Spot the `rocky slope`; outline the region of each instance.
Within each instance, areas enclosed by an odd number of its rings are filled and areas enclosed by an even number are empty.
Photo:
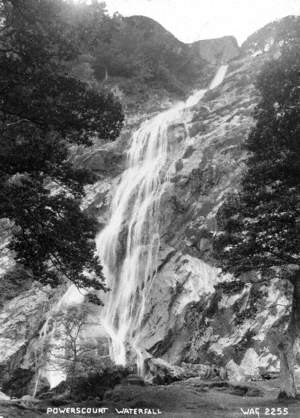
[[[228,277],[221,276],[216,268],[211,249],[211,238],[216,229],[215,216],[227,193],[238,188],[245,155],[242,144],[253,124],[253,111],[258,99],[254,84],[256,75],[266,60],[273,58],[280,52],[282,37],[282,26],[289,26],[289,21],[272,25],[272,38],[262,41],[260,32],[246,42],[238,55],[232,40],[228,39],[223,43],[212,41],[195,45],[216,69],[216,63],[229,62],[229,68],[225,79],[221,86],[205,95],[202,101],[185,113],[182,119],[170,128],[170,134],[175,140],[178,151],[169,183],[161,203],[161,244],[158,269],[149,299],[140,340],[147,356],[160,358],[169,363],[185,367],[191,364],[204,364],[219,371],[223,370],[230,380],[241,381],[278,370],[278,361],[272,343],[285,324],[290,307],[290,288],[275,277],[268,278],[273,285],[267,286],[254,275],[237,285]],[[5,380],[5,374],[16,369],[31,370],[34,363],[34,347],[39,339],[38,334],[57,295],[52,291],[34,286],[14,299],[5,302],[0,313],[0,359],[1,381]],[[114,188],[125,165],[124,155],[132,130],[136,128],[142,120],[161,109],[161,102],[151,100],[151,106],[145,102],[145,112],[134,115],[130,113],[123,133],[117,143],[105,145],[99,140],[90,151],[74,150],[74,164],[89,166],[98,175],[99,181],[87,189],[87,197],[83,207],[97,214],[103,226],[107,221],[109,205]],[[216,52],[211,55],[211,44]],[[166,96],[164,107],[169,103]]]
[[[186,115],[185,123],[187,135],[181,156],[176,163],[168,190],[163,198],[161,223],[163,227],[160,263],[143,329],[143,344],[152,355],[163,358],[171,363],[204,363],[226,368],[229,379],[241,381],[251,377],[258,377],[264,372],[278,370],[278,360],[270,348],[273,339],[280,330],[290,307],[290,289],[275,278],[270,278],[272,286],[256,282],[256,277],[250,278],[251,284],[234,285],[230,278],[218,275],[211,254],[211,238],[216,228],[215,216],[227,193],[237,188],[243,168],[244,151],[242,145],[253,123],[253,110],[258,98],[254,86],[255,75],[263,62],[271,56],[267,54],[262,56],[241,58],[231,61],[225,80],[219,88],[208,93],[200,103]]]
[[[283,283],[275,277],[267,277],[263,283],[258,276],[244,278],[240,285],[235,285],[230,278],[219,275],[211,255],[211,238],[216,229],[215,216],[226,195],[239,187],[245,154],[243,143],[254,122],[252,113],[259,98],[254,85],[256,75],[267,60],[277,57],[283,44],[290,41],[295,34],[295,18],[291,17],[269,25],[249,38],[242,47],[240,55],[224,51],[224,61],[229,53],[229,69],[222,85],[206,94],[199,104],[185,114],[183,118],[170,128],[170,135],[176,136],[176,129],[183,126],[176,138],[177,144],[181,141],[181,155],[176,160],[170,182],[161,202],[161,246],[158,273],[153,284],[143,324],[141,344],[150,356],[160,357],[173,364],[204,363],[225,369],[230,379],[239,381],[260,376],[278,370],[278,358],[273,343],[286,325],[286,320],[290,309],[291,289],[287,283]],[[263,38],[266,31],[270,31],[270,36]]]
[[[212,64],[216,64],[223,63],[227,62],[239,56],[240,51],[237,42],[235,38],[230,36],[226,36],[226,37],[214,39],[204,40],[199,41],[192,44],[189,46],[195,55],[199,54],[201,58]]]
[[[112,38],[106,48],[115,50],[113,59],[109,59],[105,68],[101,53],[94,56],[94,66],[96,78],[105,86],[113,90],[120,96],[127,113],[134,114],[141,112],[157,111],[160,107],[159,102],[165,103],[168,99],[175,100],[183,99],[196,86],[205,88],[213,74],[215,66],[232,58],[238,56],[239,52],[237,41],[231,36],[210,40],[204,40],[190,44],[186,44],[180,41],[157,22],[145,16],[130,16],[132,17],[121,18],[117,25],[118,29],[112,32]],[[105,73],[107,78],[103,78]]]

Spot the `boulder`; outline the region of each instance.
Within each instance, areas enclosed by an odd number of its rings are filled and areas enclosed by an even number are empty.
[[[247,377],[243,368],[239,366],[232,360],[231,360],[227,363],[226,367],[227,375],[229,382],[233,383],[237,383],[244,382],[247,380]]]
[[[28,402],[28,403],[32,402],[36,403],[34,402],[38,402],[38,400],[32,396],[30,395],[25,395],[21,397],[21,401],[24,402]]]
[[[178,366],[172,365],[166,361],[160,358],[151,358],[146,361],[146,367],[149,376],[153,383],[158,384],[169,384],[175,381],[181,380],[185,378],[185,374],[184,369]]]

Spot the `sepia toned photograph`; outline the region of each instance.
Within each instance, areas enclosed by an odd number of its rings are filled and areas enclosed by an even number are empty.
[[[181,418],[300,417],[300,0],[0,0],[0,418],[93,417],[127,416]]]

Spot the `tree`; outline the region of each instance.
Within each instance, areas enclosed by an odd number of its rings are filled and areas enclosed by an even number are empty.
[[[294,352],[296,339],[300,334],[300,261],[299,248],[300,194],[300,74],[300,53],[297,44],[292,47],[286,46],[279,59],[267,63],[258,78],[257,85],[261,98],[255,113],[256,125],[252,130],[246,142],[246,147],[249,153],[246,163],[247,169],[242,179],[240,192],[227,200],[218,214],[218,232],[214,243],[215,253],[220,260],[222,269],[236,276],[249,271],[260,271],[263,275],[267,270],[279,272],[282,278],[287,278],[293,285],[294,291],[291,315],[287,331],[278,341],[281,365],[281,396],[296,397],[296,390],[294,376]]]
[[[122,126],[123,116],[121,106],[112,95],[92,88],[72,76],[72,66],[82,54],[85,44],[87,51],[91,46],[86,44],[88,24],[93,25],[92,13],[86,13],[81,23],[73,17],[70,3],[60,0],[2,0],[0,4],[0,204],[0,216],[14,222],[13,237],[9,247],[16,252],[16,260],[25,266],[35,280],[55,286],[59,283],[62,277],[66,277],[80,287],[92,287],[105,290],[101,265],[95,253],[94,238],[98,228],[97,221],[81,211],[80,202],[84,194],[84,186],[94,181],[94,176],[87,170],[74,168],[70,160],[69,149],[72,144],[90,145],[94,137],[112,140],[116,139]],[[104,11],[96,1],[90,5],[96,10],[100,19]]]
[[[60,312],[53,318],[55,323],[55,330],[47,349],[50,361],[48,367],[57,367],[63,370],[70,384],[71,393],[77,376],[82,368],[82,364],[86,355],[96,349],[95,345],[82,340],[81,332],[87,324],[87,316],[88,312],[85,306],[78,307],[71,307],[65,311]]]
[[[44,371],[53,371],[59,373],[62,378],[64,375],[70,389],[71,397],[74,389],[78,384],[79,377],[82,381],[89,376],[96,374],[100,375],[108,367],[112,367],[107,345],[102,343],[97,339],[85,334],[87,328],[98,325],[98,324],[90,322],[89,316],[92,312],[93,307],[86,300],[83,304],[66,307],[51,317],[51,329],[53,330],[49,332],[37,356],[36,367],[38,377],[40,373],[40,369]]]

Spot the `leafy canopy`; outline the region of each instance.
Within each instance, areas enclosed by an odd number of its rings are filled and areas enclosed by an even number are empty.
[[[0,4],[0,192],[0,216],[11,220],[14,224],[13,236],[10,246],[16,253],[16,260],[24,265],[36,280],[56,286],[63,275],[79,286],[93,286],[99,289],[104,288],[101,264],[95,254],[94,236],[97,230],[97,223],[80,210],[80,201],[84,194],[84,185],[94,181],[93,175],[84,169],[74,169],[69,157],[69,145],[74,144],[90,145],[92,138],[97,136],[107,140],[116,140],[122,126],[123,116],[121,106],[111,94],[101,92],[99,88],[93,89],[72,75],[72,68],[83,53],[91,47],[88,41],[87,31],[94,28],[96,18],[99,25],[104,14],[104,8],[96,2],[86,6],[81,19],[74,4],[60,0],[2,0]]]
[[[218,217],[219,232],[216,237],[214,245],[216,254],[221,261],[223,269],[236,275],[251,270],[263,270],[273,266],[293,266],[299,269],[300,259],[299,232],[300,210],[300,59],[300,51],[298,45],[291,47],[285,47],[279,59],[267,63],[258,78],[257,86],[262,98],[255,111],[256,125],[252,130],[246,142],[246,147],[249,152],[249,156],[246,162],[247,170],[242,180],[240,193],[229,197],[219,212]]]

